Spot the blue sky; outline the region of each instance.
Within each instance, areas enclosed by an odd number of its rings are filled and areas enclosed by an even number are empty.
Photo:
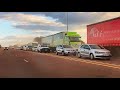
[[[66,31],[66,12],[0,12],[0,43],[2,46],[6,46],[18,44],[18,45],[22,44],[26,44],[27,43],[32,42],[35,37],[45,36],[57,33],[57,32]],[[86,42],[87,40],[87,32],[86,25],[94,23],[105,20],[113,18],[120,16],[120,12],[68,12],[68,23],[69,31],[71,31],[78,32],[81,36],[83,41]]]
[[[0,20],[0,37],[4,37],[17,35],[24,34],[31,34],[31,31],[28,31],[14,28],[13,26],[12,28],[12,23],[8,21],[4,20]]]

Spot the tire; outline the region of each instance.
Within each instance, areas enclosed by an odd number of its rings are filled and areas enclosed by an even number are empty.
[[[81,58],[81,54],[79,53],[77,53],[77,57],[80,58]]]
[[[93,60],[94,60],[94,55],[92,54],[90,54],[90,59]]]
[[[40,49],[39,51],[41,53],[42,53]]]
[[[66,55],[65,54],[63,50],[62,52],[62,56]]]
[[[108,60],[110,60],[110,58],[105,59]]]
[[[58,55],[58,52],[56,52],[56,55]]]

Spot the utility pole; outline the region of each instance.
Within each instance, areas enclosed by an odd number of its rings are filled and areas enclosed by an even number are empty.
[[[66,12],[66,17],[67,29],[67,33],[68,31],[68,12]]]

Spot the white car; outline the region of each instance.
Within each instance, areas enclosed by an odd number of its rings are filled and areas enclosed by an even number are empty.
[[[35,46],[32,48],[32,52],[33,51],[37,52],[38,50],[37,51],[37,46]]]
[[[24,51],[27,51],[28,46],[26,45],[24,45],[23,48]]]
[[[106,59],[110,60],[111,56],[112,56],[110,52],[110,51],[99,45],[93,44],[87,44],[79,46],[77,54],[78,57],[88,57],[92,60],[96,58]]]
[[[40,45],[40,43],[37,47],[37,51],[41,53],[44,52],[50,53],[50,48],[46,45]]]
[[[64,55],[73,54],[74,55],[76,51],[75,50],[74,48],[69,45],[58,45],[56,48],[56,55],[60,54]]]

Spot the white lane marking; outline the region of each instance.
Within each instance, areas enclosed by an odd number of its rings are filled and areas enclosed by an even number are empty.
[[[30,62],[25,59],[24,60],[26,62]]]
[[[72,61],[77,61],[87,63],[98,65],[108,67],[120,69],[120,65],[113,64],[105,63],[97,61],[91,61],[89,60],[85,61],[87,60],[82,60],[74,58],[68,57],[61,57],[47,54],[40,54],[42,55],[51,56],[65,59],[68,59]]]

